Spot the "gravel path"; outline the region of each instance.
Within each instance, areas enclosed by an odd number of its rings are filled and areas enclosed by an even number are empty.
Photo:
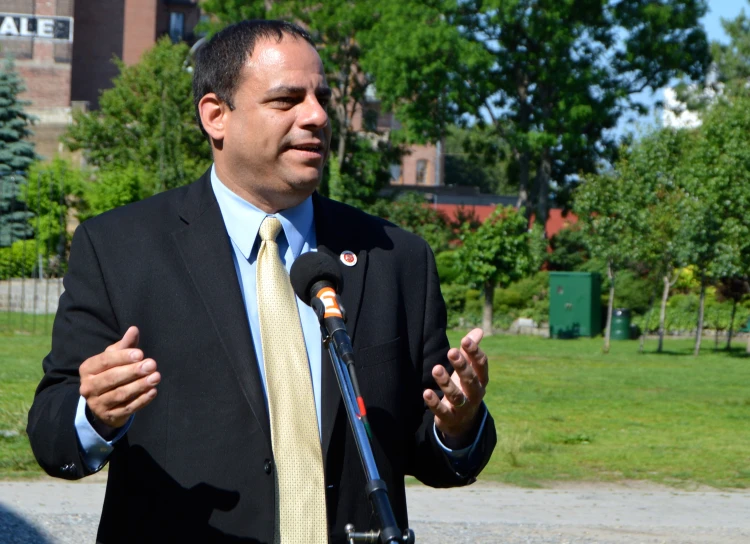
[[[686,492],[637,483],[629,485],[571,484],[553,489],[531,490],[491,484],[478,484],[462,489],[436,490],[413,485],[407,488],[412,527],[421,543],[590,544],[678,543],[683,544],[737,544],[750,542],[750,492],[697,491]],[[78,544],[94,542],[104,488],[102,481],[75,483],[44,480],[29,482],[0,482],[0,544]]]

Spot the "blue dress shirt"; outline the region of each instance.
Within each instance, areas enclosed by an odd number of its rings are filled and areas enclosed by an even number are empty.
[[[257,303],[257,294],[255,285],[257,256],[260,243],[258,232],[263,219],[269,215],[277,217],[282,224],[283,232],[277,239],[280,254],[288,272],[297,256],[317,249],[311,196],[295,207],[272,214],[267,214],[234,193],[217,178],[215,167],[211,169],[211,182],[233,249],[233,260],[239,281],[264,390],[266,385]],[[75,420],[75,426],[83,457],[90,470],[95,471],[102,467],[113,449],[113,444],[125,434],[133,421],[134,415],[114,438],[108,441],[101,437],[92,427],[85,414],[85,399],[80,397]],[[320,325],[314,311],[298,298],[297,305],[306,345],[320,433],[321,427],[321,358],[322,354]],[[485,424],[487,413],[486,408],[482,407],[483,415],[477,438],[471,446],[460,450],[450,450],[442,444],[435,428],[435,437],[450,459],[455,470],[460,473],[465,473],[475,466],[474,450]]]

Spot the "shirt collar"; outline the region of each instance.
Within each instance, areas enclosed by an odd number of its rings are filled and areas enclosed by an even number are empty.
[[[259,209],[230,190],[218,177],[213,164],[211,171],[211,184],[222,214],[228,234],[245,259],[249,259],[261,224],[264,218],[270,215],[276,217],[280,220],[287,241],[295,259],[300,255],[306,239],[309,235],[313,225],[313,206],[311,197],[306,198],[303,202],[296,206],[279,212],[275,214],[269,214]]]

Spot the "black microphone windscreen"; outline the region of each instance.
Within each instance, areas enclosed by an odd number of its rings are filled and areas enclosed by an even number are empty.
[[[342,278],[337,264],[333,258],[327,254],[319,252],[309,252],[299,256],[294,262],[291,268],[290,274],[290,278],[295,294],[307,305],[311,305],[311,288],[316,282],[323,281],[327,281],[333,284],[335,290],[339,290],[342,282]]]

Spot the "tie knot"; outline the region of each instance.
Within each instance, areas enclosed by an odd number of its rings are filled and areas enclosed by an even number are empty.
[[[275,241],[277,237],[281,230],[282,226],[279,220],[275,217],[267,216],[261,224],[259,232],[262,241]]]

